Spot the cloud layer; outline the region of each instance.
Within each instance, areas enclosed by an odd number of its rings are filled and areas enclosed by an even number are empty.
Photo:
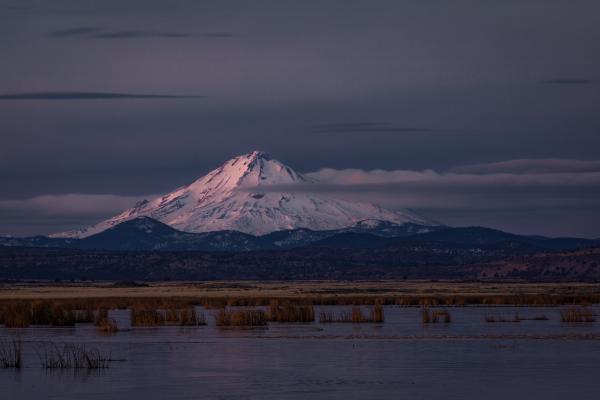
[[[439,172],[432,170],[374,170],[325,168],[305,175],[315,182],[309,184],[248,188],[247,190],[304,192],[319,193],[361,201],[371,201],[392,208],[409,208],[447,210],[500,210],[571,207],[589,207],[600,208],[600,161],[565,160],[555,159],[526,159],[458,167],[446,172]]]
[[[69,194],[45,195],[27,199],[13,200],[0,200],[0,210],[7,211],[21,212],[21,211],[45,215],[75,215],[91,215],[119,213],[132,206],[143,198],[135,196],[123,196],[107,194],[80,194],[74,193]]]
[[[207,96],[166,95],[162,94],[148,94],[126,93],[104,92],[83,92],[59,91],[57,92],[32,92],[20,93],[0,94],[0,100],[96,100],[119,99],[174,99],[197,98],[203,98]]]

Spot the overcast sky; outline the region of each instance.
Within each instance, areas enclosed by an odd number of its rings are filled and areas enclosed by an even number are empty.
[[[20,235],[55,232],[91,223],[126,208],[139,198],[168,191],[192,181],[234,155],[260,148],[293,168],[324,180],[320,190],[378,202],[390,208],[409,207],[447,224],[489,226],[520,233],[600,237],[600,4],[597,0],[349,1],[258,1],[0,0],[0,233]]]

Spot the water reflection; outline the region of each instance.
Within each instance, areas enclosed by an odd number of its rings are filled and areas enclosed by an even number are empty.
[[[568,398],[595,399],[600,391],[600,365],[600,322],[569,324],[560,321],[558,308],[489,308],[485,307],[451,308],[452,323],[422,324],[419,308],[386,307],[384,324],[324,324],[314,323],[270,324],[268,329],[221,329],[216,327],[210,315],[214,310],[206,310],[209,326],[189,327],[131,328],[128,324],[128,311],[120,310],[110,316],[118,320],[120,331],[114,335],[99,335],[91,324],[79,324],[73,328],[34,327],[20,330],[0,328],[0,339],[22,338],[24,351],[22,370],[0,370],[0,383],[5,399],[104,399],[108,396],[131,399],[375,399],[406,398],[485,399],[528,398],[561,399]],[[110,353],[113,360],[108,370],[48,370],[41,367],[35,349],[39,342],[78,343]],[[518,312],[523,319],[517,323],[487,323],[485,317],[493,314],[508,318]],[[532,319],[544,313],[548,320]]]

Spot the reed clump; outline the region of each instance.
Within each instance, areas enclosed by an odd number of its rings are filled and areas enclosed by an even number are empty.
[[[588,323],[590,322],[594,322],[595,320],[593,312],[590,308],[584,307],[573,307],[566,310],[563,310],[560,312],[561,322],[566,322],[571,323],[575,322],[579,323],[580,322],[584,322]]]
[[[268,320],[274,322],[313,322],[315,319],[314,307],[311,305],[297,305],[287,302],[280,304],[277,300],[271,302],[268,312]]]
[[[380,304],[376,304],[371,310],[371,321],[375,323],[383,323],[385,319],[384,310],[382,306]]]
[[[131,308],[131,326],[160,326],[165,324],[165,318],[158,310],[154,309],[145,309]]]
[[[333,311],[329,311],[321,310],[319,317],[319,322],[322,323],[384,323],[384,314],[383,307],[378,304],[371,309],[369,314],[365,314],[361,308],[357,306],[352,307],[349,311],[345,310],[337,314]]]
[[[116,320],[112,318],[106,318],[99,320],[95,325],[98,332],[104,333],[113,334],[118,332],[118,328]]]
[[[172,308],[165,311],[165,322],[169,324],[184,326],[191,326],[206,325],[206,318],[204,313],[198,313],[193,306],[182,309],[176,309]]]
[[[103,354],[97,349],[86,349],[85,345],[66,344],[62,346],[51,344],[44,344],[41,349],[36,350],[43,368],[50,369],[100,369],[109,368],[110,356]]]
[[[50,325],[55,326],[74,326],[76,321],[75,312],[71,309],[58,305],[52,307],[50,318]]]
[[[78,323],[94,323],[96,318],[96,314],[92,308],[88,308],[84,310],[78,310],[74,311],[75,317],[75,322]]]
[[[31,325],[31,308],[29,304],[21,303],[15,303],[9,305],[4,308],[3,317],[5,327],[10,328],[25,328]]]
[[[4,341],[0,342],[0,368],[21,368],[22,362],[22,346],[20,340],[14,340],[10,341]]]
[[[437,323],[441,322],[446,323],[451,323],[452,321],[450,312],[446,310],[431,310],[427,307],[423,307],[421,315],[423,325],[424,324]]]
[[[215,319],[216,325],[221,327],[228,326],[263,326],[267,325],[267,320],[266,313],[262,310],[234,310],[222,309],[217,312]]]
[[[113,318],[109,318],[107,309],[100,309],[94,317],[94,324],[98,332],[104,333],[111,334],[118,332],[118,328],[116,320]]]

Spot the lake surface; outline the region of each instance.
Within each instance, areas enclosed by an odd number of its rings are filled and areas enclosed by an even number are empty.
[[[35,327],[24,329],[0,328],[0,341],[20,337],[24,347],[24,367],[19,370],[0,369],[0,386],[3,399],[275,399],[539,399],[600,399],[600,322],[571,324],[560,323],[559,308],[470,307],[450,308],[452,323],[422,325],[420,308],[386,307],[384,324],[294,324],[272,323],[266,328],[246,329],[223,329],[215,327],[211,310],[205,311],[209,326],[185,327],[130,328],[128,311],[111,311],[122,331],[110,336],[99,334],[90,323],[67,328]],[[41,367],[36,351],[42,342],[79,343],[109,353],[114,361],[105,370],[47,370]],[[523,319],[543,315],[550,319],[544,321],[524,320],[518,323],[485,323],[485,315],[511,319],[517,312]],[[595,314],[600,314],[600,308],[594,307]]]

